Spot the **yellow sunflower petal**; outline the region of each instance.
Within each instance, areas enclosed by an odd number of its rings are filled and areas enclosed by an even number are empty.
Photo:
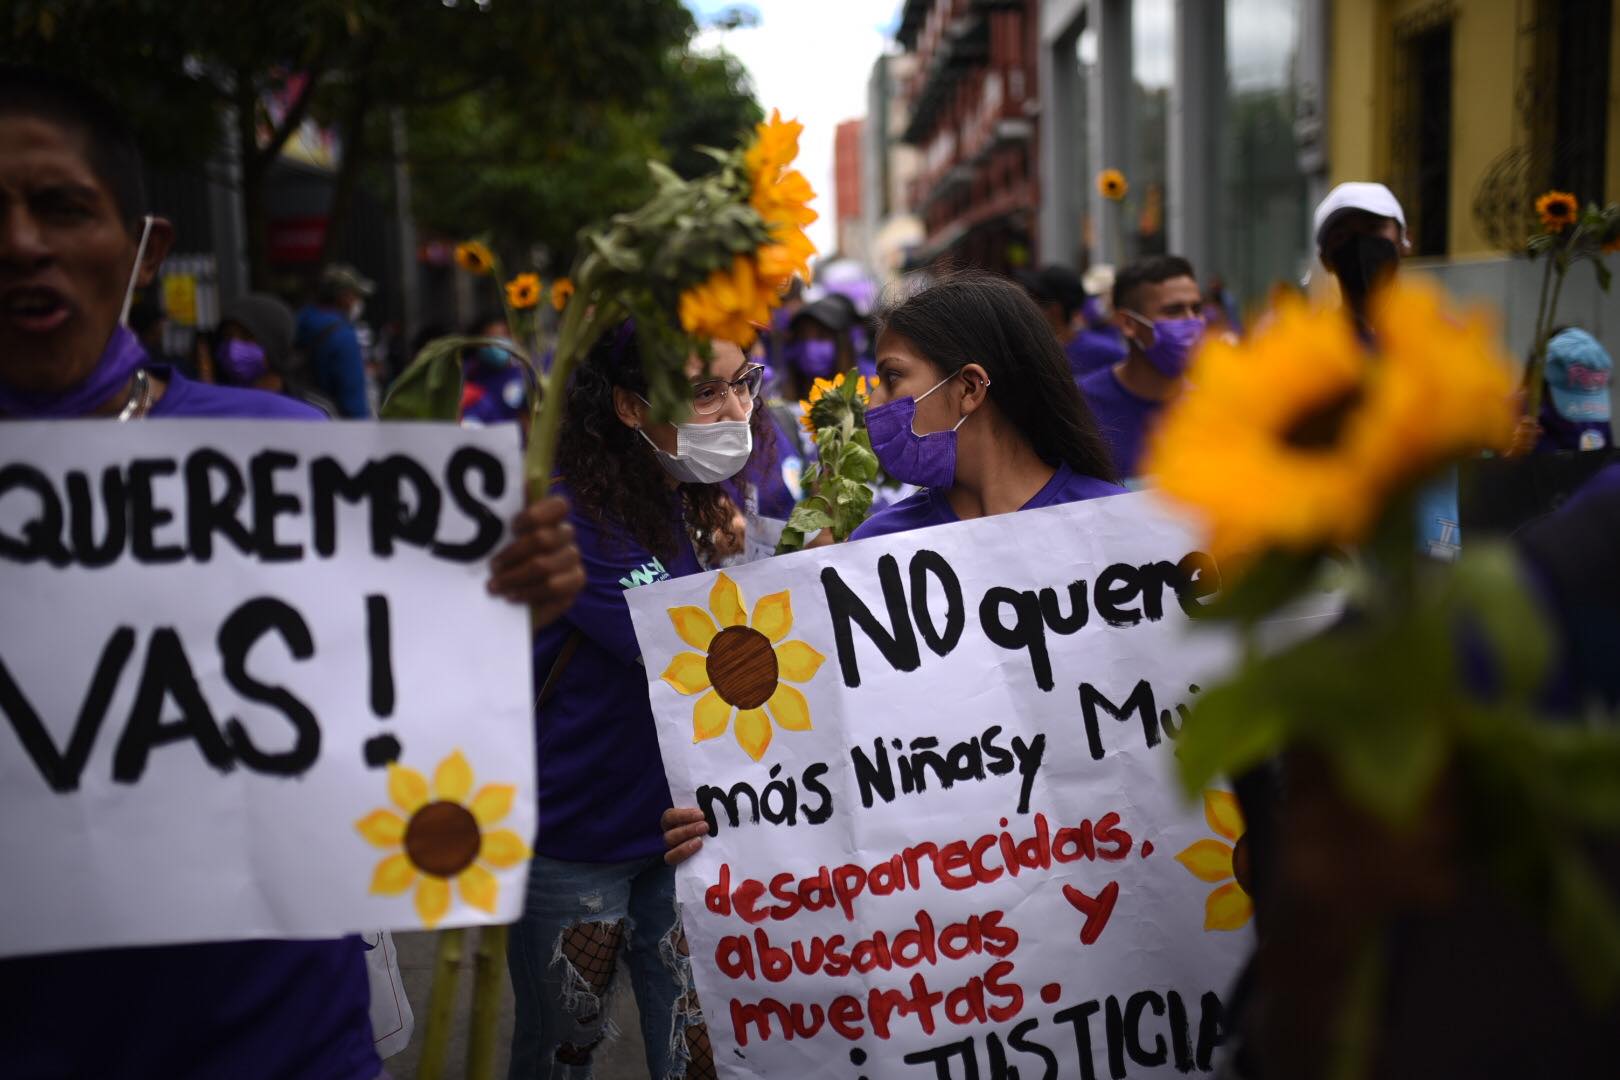
[[[510,830],[498,829],[483,833],[479,859],[483,862],[497,869],[508,869],[517,865],[530,857],[531,851],[518,834]]]
[[[680,606],[667,611],[677,634],[688,646],[701,651],[706,651],[717,630],[709,614],[699,607],[691,606]]]
[[[489,784],[480,789],[469,805],[469,809],[480,826],[485,827],[501,820],[510,812],[515,798],[515,785],[505,784]]]
[[[460,751],[456,750],[444,759],[436,769],[433,780],[433,792],[438,799],[463,803],[472,787],[474,778],[472,769]]]
[[[813,678],[826,658],[807,643],[797,640],[784,642],[775,649],[776,653],[780,678],[795,682],[808,682]]]
[[[753,760],[759,761],[768,747],[772,736],[772,728],[770,720],[762,709],[740,710],[735,721],[735,733],[738,743]]]
[[[398,807],[407,814],[413,813],[427,802],[429,791],[426,779],[416,770],[390,762],[388,767],[387,782],[389,796]]]
[[[706,657],[698,653],[682,652],[673,658],[661,677],[667,683],[683,695],[690,695],[709,689],[710,681],[707,671]]]
[[[793,621],[790,592],[784,591],[762,597],[755,606],[752,623],[753,628],[766,636],[773,644],[780,641],[791,630]]]
[[[1236,798],[1232,793],[1218,790],[1205,790],[1204,795],[1204,809],[1207,822],[1216,833],[1234,842],[1242,836],[1244,831],[1244,824],[1240,807]]]
[[[417,912],[425,927],[432,928],[448,913],[451,899],[449,882],[445,879],[429,876],[425,876],[416,889],[415,902]]]
[[[405,820],[387,809],[377,809],[356,823],[356,828],[364,839],[375,846],[383,848],[398,847],[403,841],[406,824]]]
[[[385,895],[397,895],[407,890],[417,877],[417,870],[404,853],[398,853],[387,857],[377,864],[370,887],[370,892]]]
[[[724,701],[717,692],[711,690],[694,705],[694,743],[715,737],[724,732],[731,718],[732,706]]]
[[[495,914],[499,888],[496,878],[489,871],[475,864],[462,872],[456,879],[462,898],[468,905],[490,914]]]
[[[812,728],[810,709],[804,694],[792,686],[780,683],[765,707],[776,724],[785,730],[796,731],[806,731]]]
[[[747,615],[741,600],[740,592],[734,581],[725,572],[720,572],[712,589],[709,600],[710,609],[721,628],[743,625],[747,625]]]
[[[1196,877],[1206,882],[1214,883],[1228,880],[1234,876],[1233,863],[1233,848],[1219,841],[1212,839],[1200,839],[1174,857]]]
[[[1253,908],[1251,900],[1235,881],[1213,890],[1206,901],[1204,930],[1237,930],[1244,926],[1252,916]]]

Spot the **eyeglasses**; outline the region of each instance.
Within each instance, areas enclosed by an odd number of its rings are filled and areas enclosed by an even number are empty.
[[[723,408],[727,395],[734,394],[747,411],[761,394],[765,368],[759,364],[746,367],[734,380],[715,379],[694,383],[692,393],[692,409],[696,415],[711,415]]]

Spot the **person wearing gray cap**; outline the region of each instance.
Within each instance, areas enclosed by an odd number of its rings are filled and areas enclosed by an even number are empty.
[[[345,264],[332,264],[321,274],[313,301],[298,312],[295,342],[308,358],[315,386],[335,403],[341,418],[367,419],[372,415],[367,393],[364,357],[354,326],[366,297],[376,291],[373,283]]]
[[[329,416],[336,413],[336,405],[309,385],[309,374],[302,352],[294,347],[295,317],[291,309],[277,297],[263,293],[248,293],[226,304],[212,344],[211,357],[214,381],[224,384],[257,388],[302,400],[319,408]]]

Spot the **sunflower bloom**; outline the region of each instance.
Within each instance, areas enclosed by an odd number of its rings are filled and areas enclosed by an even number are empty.
[[[465,903],[490,915],[496,912],[499,885],[492,871],[511,869],[531,857],[528,845],[512,830],[491,828],[511,812],[516,786],[490,783],[473,794],[474,773],[459,749],[445,758],[434,772],[432,784],[417,771],[396,763],[388,766],[387,793],[398,810],[376,809],[355,824],[358,832],[371,845],[391,852],[375,867],[370,892],[397,896],[415,887],[414,903],[424,926],[431,929],[450,912],[452,880]]]
[[[745,255],[736,255],[730,268],[714,271],[705,281],[682,294],[679,304],[679,315],[683,329],[690,335],[733,342],[746,349],[757,335],[756,327],[768,324],[775,292],[760,279],[754,262]]]
[[[1206,899],[1204,930],[1209,931],[1229,931],[1241,929],[1253,916],[1253,904],[1245,886],[1248,875],[1248,861],[1241,810],[1232,793],[1207,789],[1203,794],[1206,821],[1214,832],[1223,839],[1200,839],[1174,857],[1200,881],[1218,885]]]
[[[540,278],[535,273],[524,273],[517,276],[506,284],[506,290],[509,303],[514,309],[523,310],[535,307],[539,302],[542,290]]]
[[[1578,210],[1577,198],[1571,193],[1553,190],[1546,192],[1536,200],[1535,208],[1545,230],[1551,233],[1561,233],[1575,221]]]
[[[562,277],[555,280],[550,289],[549,298],[551,306],[557,311],[562,311],[569,299],[574,293],[575,287],[572,281],[566,277]]]
[[[1097,190],[1103,197],[1112,201],[1122,201],[1128,193],[1129,188],[1125,175],[1118,169],[1109,168],[1101,171],[1097,178]]]
[[[1386,290],[1373,305],[1373,328],[1379,351],[1371,354],[1358,343],[1342,313],[1291,300],[1280,305],[1271,324],[1243,343],[1206,338],[1188,371],[1191,388],[1169,408],[1149,444],[1146,469],[1158,486],[1202,520],[1214,558],[1236,565],[1271,547],[1299,551],[1359,543],[1370,532],[1388,499],[1450,459],[1508,443],[1513,428],[1513,369],[1494,342],[1494,328],[1483,315],[1458,316],[1443,307],[1439,293],[1416,283],[1400,283]]]
[[[816,251],[803,229],[817,219],[818,214],[807,206],[816,194],[803,174],[789,167],[796,156],[803,125],[796,121],[783,121],[778,110],[773,110],[770,118],[757,126],[755,139],[745,152],[744,161],[750,184],[750,204],[770,230],[771,242],[758,253],[759,276],[779,292],[794,273],[809,279],[809,259]]]
[[[494,265],[494,257],[492,251],[483,243],[476,241],[469,241],[457,245],[454,251],[455,262],[463,270],[476,275],[486,275],[492,272]]]
[[[826,658],[805,642],[785,639],[794,625],[789,591],[763,596],[754,607],[751,621],[736,583],[722,571],[710,593],[708,610],[693,606],[676,607],[668,612],[678,636],[695,651],[676,654],[661,678],[682,695],[702,695],[694,705],[694,743],[714,738],[731,728],[740,747],[756,762],[762,758],[773,738],[773,725],[787,731],[809,731],[812,725],[809,703],[802,692],[786,683],[806,683],[813,679]]]

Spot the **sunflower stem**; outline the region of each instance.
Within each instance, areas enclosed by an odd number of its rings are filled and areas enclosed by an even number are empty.
[[[454,1007],[456,988],[464,952],[464,930],[459,928],[439,932],[421,1059],[418,1066],[418,1080],[438,1080],[443,1074],[443,1065],[454,1020]]]
[[[469,1080],[494,1080],[496,1039],[501,992],[501,964],[505,957],[509,928],[503,924],[482,927],[476,953],[470,1036],[468,1049],[467,1074]]]
[[[566,309],[551,370],[545,378],[546,392],[538,415],[534,421],[525,458],[526,483],[531,500],[538,500],[549,492],[569,379],[574,369],[609,324],[623,317],[622,303],[600,296],[593,305],[590,294],[598,258],[593,255],[586,258],[575,278],[576,290]]]

